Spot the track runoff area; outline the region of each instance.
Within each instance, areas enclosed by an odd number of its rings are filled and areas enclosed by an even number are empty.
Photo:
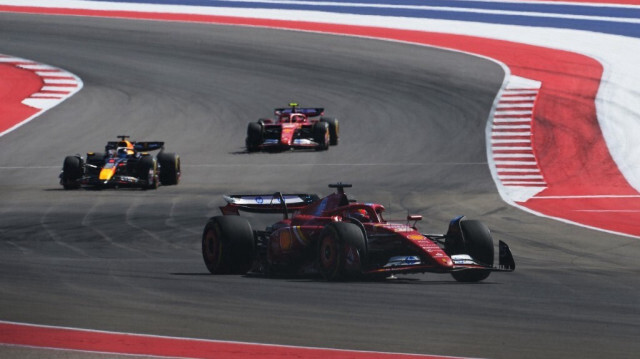
[[[592,228],[640,238],[640,195],[623,176],[610,154],[599,126],[594,104],[604,69],[598,61],[574,52],[472,36],[361,26],[227,16],[114,10],[98,10],[0,5],[0,11],[62,15],[93,16],[150,20],[196,22],[286,29],[383,39],[446,48],[483,56],[503,63],[511,73],[496,101],[496,105],[487,126],[487,154],[494,178],[503,198],[510,203],[533,213]],[[280,358],[292,356],[309,358],[443,358],[438,356],[333,350],[165,337],[30,325],[0,321],[0,342],[5,344],[92,352],[194,358]],[[9,55],[0,55],[0,77],[8,81],[0,82],[0,100],[3,106],[0,136],[29,121],[81,89],[82,83],[77,77],[62,70]],[[570,98],[572,105],[553,100],[560,93]],[[631,0],[599,1],[620,4],[638,4]],[[570,134],[562,130],[568,122],[573,126]]]
[[[82,81],[76,76],[62,69],[39,63],[31,60],[0,54],[0,137],[24,124],[73,95],[82,88]]]

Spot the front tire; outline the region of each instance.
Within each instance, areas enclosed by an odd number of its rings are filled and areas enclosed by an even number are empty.
[[[158,189],[158,173],[157,160],[150,156],[145,156],[140,159],[138,166],[138,173],[139,179],[143,180],[143,189]]]
[[[467,254],[480,264],[487,266],[492,266],[494,259],[493,239],[489,229],[484,223],[474,220],[465,220],[460,222],[460,226],[462,234],[463,242],[456,245],[457,250],[451,252],[459,252],[450,254]],[[484,280],[491,274],[491,270],[481,269],[466,269],[468,270],[456,271],[451,273],[455,280],[461,282],[478,282]]]
[[[246,274],[251,267],[253,261],[255,244],[253,233],[250,223],[244,218],[237,216],[217,216],[210,219],[205,226],[202,237],[202,253],[205,264],[210,273],[215,274]]]
[[[319,121],[328,123],[329,127],[330,139],[330,145],[333,146],[337,145],[339,140],[339,124],[338,119],[334,118],[326,118],[324,117]]]
[[[359,278],[362,274],[363,264],[366,260],[366,254],[365,238],[363,233],[357,225],[351,223],[339,222],[333,222],[326,226],[321,234],[318,246],[318,261],[319,271],[326,280],[335,281]]]
[[[314,141],[319,145],[315,149],[319,151],[328,150],[330,141],[329,124],[326,122],[316,122],[312,129]]]
[[[78,189],[80,186],[79,180],[82,178],[83,172],[82,159],[76,156],[67,156],[63,163],[63,170],[61,180],[64,189],[67,190]]]
[[[263,140],[264,131],[264,127],[262,122],[255,122],[249,123],[247,130],[247,137],[245,142],[246,148],[248,152],[255,152],[259,150],[259,146],[262,144]]]

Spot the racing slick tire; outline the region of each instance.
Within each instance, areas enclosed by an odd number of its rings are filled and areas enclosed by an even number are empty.
[[[157,155],[157,160],[160,166],[160,170],[159,177],[160,182],[163,186],[170,185],[177,185],[179,182],[181,174],[180,162],[180,158],[177,154],[173,153],[166,153],[162,152]]]
[[[150,156],[143,156],[138,163],[138,174],[140,180],[144,181],[141,188],[146,189],[157,189],[159,184],[158,175],[158,171],[157,160]]]
[[[483,265],[489,266],[493,266],[494,256],[493,239],[489,229],[484,223],[474,220],[465,220],[460,222],[460,226],[462,233],[463,242],[456,247],[464,250],[457,250],[461,253],[450,253],[453,254],[467,254],[472,257],[475,261]],[[451,272],[454,279],[459,282],[478,282],[484,280],[490,275],[491,271],[483,269],[469,269],[465,270]]]
[[[364,235],[361,229],[356,225],[352,223],[340,222],[333,222],[324,227],[318,243],[318,263],[319,271],[326,280],[331,281],[337,281],[349,279],[356,279],[362,276],[363,264],[366,260],[367,255]]]
[[[248,124],[247,133],[246,144],[246,148],[248,152],[255,152],[259,150],[259,146],[263,143],[264,125],[260,122],[252,122]]]
[[[63,170],[61,178],[61,182],[65,190],[69,190],[76,189],[80,188],[79,180],[83,177],[83,167],[81,158],[77,156],[66,156],[63,165]]]
[[[215,274],[246,274],[250,269],[254,259],[255,245],[253,233],[250,223],[245,219],[239,216],[217,216],[211,218],[207,223],[204,229],[202,237],[202,253],[205,264],[210,273]]]
[[[322,117],[320,120],[321,122],[325,122],[329,124],[330,141],[330,145],[333,146],[338,145],[339,139],[339,124],[338,119],[334,118],[330,118]]]
[[[314,140],[318,145],[315,150],[321,151],[329,149],[330,137],[329,124],[326,122],[316,122],[313,126],[312,131]]]

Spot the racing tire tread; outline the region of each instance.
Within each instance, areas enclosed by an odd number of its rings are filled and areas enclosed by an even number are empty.
[[[140,159],[138,166],[138,175],[140,179],[144,179],[147,183],[143,182],[142,188],[154,190],[158,188],[158,171],[157,160],[150,156],[145,156]],[[148,182],[148,175],[150,170],[153,172],[152,181]]]
[[[480,221],[474,220],[465,220],[460,222],[465,251],[476,261],[483,265],[489,266],[493,266],[494,256],[493,239],[489,229],[485,224]],[[451,273],[454,279],[459,282],[478,282],[484,280],[491,274],[491,270],[481,269],[466,269],[468,270],[456,271]]]
[[[339,122],[337,118],[333,118],[323,117],[319,121],[328,123],[329,127],[330,139],[330,146],[334,146],[338,145],[339,139]]]
[[[253,262],[255,250],[255,242],[252,228],[249,222],[245,219],[239,216],[217,216],[211,218],[205,226],[202,238],[202,253],[205,264],[210,273],[215,274],[246,274],[250,269]]]
[[[83,176],[82,160],[77,156],[66,156],[63,163],[62,184],[64,189],[67,190],[77,189],[80,188],[80,183],[77,182]]]
[[[362,263],[365,263],[367,255],[364,235],[359,227],[353,223],[339,222],[332,222],[323,229],[318,242],[318,264],[319,270],[325,280],[332,281],[340,281],[352,279],[359,279],[362,275]],[[349,246],[357,251],[360,265],[359,268],[348,268],[347,263],[348,259],[345,253],[345,246]],[[329,266],[323,264],[323,256],[330,255],[335,257]],[[334,241],[334,245],[328,248],[324,241]]]
[[[247,137],[245,142],[246,150],[249,152],[254,152],[258,151],[263,139],[264,130],[264,126],[262,122],[252,122],[248,124],[247,133]]]
[[[330,139],[330,135],[328,136],[326,135],[330,133],[329,128],[329,124],[326,122],[319,122],[321,121],[315,123],[312,129],[313,137],[315,142],[319,144],[316,148],[317,151],[324,151],[329,149]],[[329,137],[329,139],[326,138]]]
[[[158,154],[157,159],[160,166],[160,171],[159,176],[160,182],[163,186],[172,185],[176,185],[179,183],[181,175],[181,165],[180,158],[177,154],[173,153],[166,153],[162,152]]]

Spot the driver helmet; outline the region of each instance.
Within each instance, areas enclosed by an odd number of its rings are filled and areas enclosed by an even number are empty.
[[[129,155],[128,150],[126,147],[118,147],[116,152],[118,157],[121,158],[125,158]]]
[[[356,219],[361,222],[370,222],[370,218],[366,210],[364,209],[360,209],[353,211],[349,216],[355,219]]]

